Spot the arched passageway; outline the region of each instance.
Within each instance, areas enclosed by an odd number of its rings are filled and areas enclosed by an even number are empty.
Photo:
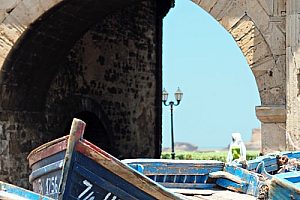
[[[285,33],[286,29],[285,25],[286,1],[269,2],[263,1],[233,1],[229,0],[201,1],[192,1],[201,7],[217,20],[232,36],[243,53],[254,75],[260,95],[261,105],[256,107],[256,115],[261,122],[262,136],[262,152],[264,153],[276,150],[286,150],[287,146],[285,133],[287,116],[286,109],[286,55],[286,40]]]
[[[109,132],[108,132],[103,124],[97,116],[97,115],[91,112],[87,111],[84,111],[77,113],[72,117],[83,120],[86,124],[84,135],[84,138],[91,142],[105,151],[113,153],[111,150],[112,148],[112,144],[110,140]],[[69,132],[72,123],[71,119],[66,127],[64,132],[67,133]]]
[[[164,19],[163,45],[163,88],[167,89],[169,93],[169,100],[174,100],[173,93],[178,86],[183,91],[184,95],[183,99],[179,106],[174,108],[174,124],[175,142],[188,142],[198,146],[199,149],[225,149],[230,142],[232,132],[240,132],[245,142],[250,140],[252,129],[260,127],[260,124],[256,116],[255,107],[261,105],[260,98],[256,81],[243,53],[230,33],[217,21],[209,14],[198,5],[190,1],[186,0],[184,1],[176,1],[176,5],[168,14]],[[163,107],[163,147],[170,147],[170,114],[169,107]]]
[[[1,132],[0,163],[0,179],[5,181],[14,183],[21,186],[28,187],[27,183],[29,170],[26,160],[27,154],[34,148],[52,139],[65,135],[65,129],[69,121],[75,116],[83,117],[105,138],[114,143],[114,149],[108,142],[104,147],[101,140],[93,136],[89,127],[86,136],[96,143],[101,145],[118,158],[143,157],[159,157],[161,140],[160,98],[161,90],[161,23],[163,16],[170,7],[170,1],[165,2],[148,0],[142,1],[107,1],[89,0],[85,1],[75,0],[49,1],[21,1],[9,4],[4,18],[0,17],[1,25],[0,55],[1,61],[0,87],[1,103],[0,122],[5,131]]]
[[[8,0],[2,5],[5,9],[0,11],[0,96],[0,143],[0,179],[27,187],[28,174],[29,170],[25,158],[31,149],[53,138],[60,131],[64,130],[68,120],[77,113],[86,111],[95,113],[100,120],[99,115],[93,111],[94,107],[85,101],[95,102],[100,105],[111,128],[111,135],[120,157],[159,157],[161,145],[161,88],[162,20],[173,1],[147,0],[142,1],[136,0],[51,0],[47,1],[31,0]],[[263,135],[273,138],[279,138],[275,142],[263,137],[263,145],[282,149],[286,147],[284,134],[279,127],[285,127],[286,80],[285,63],[286,50],[285,41],[285,16],[286,8],[285,1],[214,0],[214,1],[195,0],[195,3],[211,14],[232,35],[244,54],[255,76],[263,106],[257,108],[257,115],[262,122]],[[69,102],[64,100],[77,95],[79,100]],[[77,104],[82,109],[75,109]]]

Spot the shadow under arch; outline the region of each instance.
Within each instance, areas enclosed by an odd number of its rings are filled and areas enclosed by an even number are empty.
[[[83,120],[86,124],[86,125],[83,138],[91,142],[102,149],[108,152],[112,151],[111,150],[111,143],[109,135],[103,123],[98,117],[95,113],[88,111],[81,111],[83,112],[76,113],[72,118],[75,118]],[[72,123],[72,119],[67,123],[67,124],[64,132],[67,133],[71,130],[70,129]]]
[[[34,16],[35,20],[28,25],[15,40],[7,53],[0,55],[0,57],[5,58],[2,67],[0,61],[0,87],[0,93],[4,97],[1,101],[1,107],[5,110],[15,110],[20,111],[24,110],[36,112],[42,111],[49,86],[53,78],[59,69],[59,65],[74,45],[88,29],[109,15],[117,11],[130,5],[135,4],[135,0],[100,0],[88,0],[84,1],[80,0],[59,0],[55,2],[41,1],[39,6],[47,8],[45,12],[38,12],[34,13],[35,9],[25,10],[23,1],[19,1],[16,6],[17,12],[11,11],[6,18],[16,19],[20,16]],[[18,27],[22,22],[17,22],[10,24],[7,22],[2,22],[3,27]],[[19,28],[16,32],[20,32]]]
[[[46,119],[46,128],[51,138],[47,138],[49,140],[66,135],[69,133],[71,125],[73,118],[77,118],[82,120],[86,123],[86,127],[84,135],[84,138],[88,140],[101,148],[106,151],[117,157],[119,152],[113,147],[113,133],[111,128],[110,123],[102,109],[100,104],[93,99],[87,97],[77,96],[70,96],[63,99],[48,106],[45,113]]]

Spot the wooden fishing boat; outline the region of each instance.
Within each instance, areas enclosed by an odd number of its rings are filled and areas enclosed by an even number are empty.
[[[291,200],[291,199],[295,200],[300,199],[300,172],[298,171],[292,171],[294,172],[290,172],[274,175],[271,181],[270,187],[269,198],[271,200]]]
[[[142,173],[156,182],[168,188],[189,189],[211,189],[217,186],[215,183],[209,179],[209,173],[218,171],[222,171],[224,167],[224,162],[217,161],[211,160],[180,160],[158,159],[127,159],[122,161]]]
[[[79,119],[74,119],[71,128],[70,135],[43,145],[32,151],[28,157],[30,166],[32,170],[30,177],[30,181],[33,185],[33,190],[38,193],[57,199],[63,200],[78,199],[87,200],[102,199],[106,200],[129,199],[140,199],[147,200],[156,199],[173,200],[186,198],[171,192],[159,184],[125,164],[83,138],[85,123]]]
[[[0,181],[0,199],[3,200],[54,200],[50,198],[33,192],[7,183]]]
[[[257,197],[260,195],[261,191],[266,184],[265,183],[266,179],[259,174],[252,172],[237,166],[231,165],[226,165],[223,171],[214,172],[209,174],[210,178],[216,179],[216,183],[217,185],[222,187],[233,191],[242,193]]]
[[[233,162],[231,163],[227,163],[223,171],[213,172],[215,173],[210,173],[210,177],[216,179],[216,183],[217,185],[230,190],[247,194],[257,197],[268,196],[269,188],[270,188],[269,184],[270,180],[273,180],[274,175],[280,170],[282,166],[280,162],[280,158],[284,157],[288,159],[300,159],[300,154],[299,150],[294,152],[287,152],[279,153],[275,155],[271,155],[261,156],[253,160],[248,161],[246,167],[243,167],[242,164]]]

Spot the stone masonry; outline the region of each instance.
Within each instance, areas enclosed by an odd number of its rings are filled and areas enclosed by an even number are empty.
[[[256,106],[256,113],[258,118],[261,122],[262,136],[262,152],[265,153],[278,150],[287,150],[285,139],[286,135],[286,88],[287,79],[286,72],[286,8],[287,0],[214,0],[212,1],[198,0],[193,1],[212,15],[233,37],[237,43],[245,57],[255,77],[260,95],[261,101],[261,105]]]
[[[0,0],[0,154],[0,179],[28,188],[28,176],[29,170],[26,157],[32,149],[50,140],[67,134],[71,119],[76,116],[87,121],[87,138],[119,158],[138,157],[159,157],[161,149],[161,126],[162,20],[172,5],[173,0],[48,0]],[[261,123],[262,153],[279,150],[296,149],[300,142],[299,126],[300,122],[299,91],[300,86],[299,81],[299,24],[300,3],[296,0],[193,0],[193,2],[213,16],[232,36],[243,53],[256,80],[262,104],[256,106],[256,114]]]
[[[81,118],[87,122],[85,137],[97,145],[119,158],[148,157],[159,157],[161,149],[161,71],[162,19],[168,11],[171,5],[171,1],[164,2],[148,0],[137,2],[132,4],[128,1],[113,2],[109,1],[76,1],[55,1],[44,4],[44,1],[31,1],[18,1],[12,2],[2,11],[4,17],[0,32],[3,37],[0,41],[0,51],[5,58],[1,64],[0,137],[0,179],[24,187],[28,187],[28,176],[30,171],[26,157],[32,149],[48,141],[67,134],[73,117]],[[24,29],[19,29],[21,23],[25,23]]]

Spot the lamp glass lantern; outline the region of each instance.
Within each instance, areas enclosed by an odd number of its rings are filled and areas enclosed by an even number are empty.
[[[168,93],[165,88],[164,88],[162,92],[162,101],[165,102],[167,101],[168,97]]]
[[[174,95],[175,95],[175,98],[178,102],[182,100],[183,94],[184,93],[180,90],[179,86],[178,88]]]

